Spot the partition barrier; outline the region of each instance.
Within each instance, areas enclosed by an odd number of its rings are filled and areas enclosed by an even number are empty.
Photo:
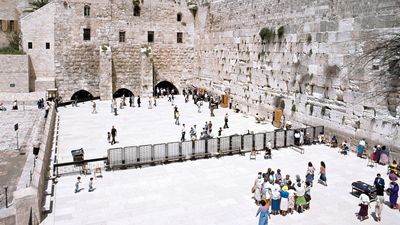
[[[273,148],[278,148],[291,146],[295,144],[295,140],[294,136],[295,130],[283,130],[279,129],[272,132],[240,135],[236,135],[205,140],[178,142],[164,143],[151,145],[129,146],[122,148],[114,148],[108,149],[108,167],[115,168],[126,166],[132,166],[144,164],[161,163],[177,160],[186,160],[190,159],[203,158],[207,156],[214,156],[248,152],[253,150],[260,151],[264,150],[269,141]],[[306,137],[313,141],[319,133],[324,132],[324,126],[310,127],[297,129],[299,132],[301,129]]]

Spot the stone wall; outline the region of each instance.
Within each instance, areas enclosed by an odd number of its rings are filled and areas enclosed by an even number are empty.
[[[400,31],[400,2],[393,0],[382,1],[376,0],[319,0],[315,1],[297,0],[256,0],[250,1],[242,0],[203,1],[199,6],[196,18],[196,52],[198,67],[195,83],[209,89],[223,91],[230,88],[231,95],[244,112],[253,114],[257,112],[272,119],[271,112],[283,101],[285,108],[284,112],[286,119],[310,125],[324,125],[331,133],[339,133],[349,138],[359,139],[363,137],[374,143],[380,143],[399,149],[400,145],[399,131],[400,109],[398,104],[396,112],[389,112],[385,99],[381,96],[373,96],[386,83],[382,82],[370,82],[376,74],[369,65],[359,72],[352,67],[354,60],[369,44],[363,37]],[[276,37],[268,43],[263,44],[259,35],[260,30],[265,27],[272,29],[276,32],[282,25],[284,32],[281,38]]]
[[[54,88],[55,84],[54,79],[54,17],[55,9],[53,3],[48,3],[47,5],[21,18],[22,42],[23,49],[29,56],[29,64],[31,71],[31,91],[45,91],[50,88]],[[31,48],[28,48],[28,43],[31,43]]]
[[[0,55],[0,92],[10,92],[14,93],[29,92],[29,78],[28,59],[28,55]]]
[[[100,87],[105,85],[100,83],[100,73],[104,75],[104,71],[99,69],[100,63],[100,47],[104,45],[110,47],[112,52],[112,93],[121,88],[126,88],[138,95],[146,89],[151,91],[151,87],[142,88],[147,85],[142,78],[153,75],[148,73],[154,71],[156,81],[167,80],[180,87],[182,80],[186,80],[193,76],[194,61],[193,48],[194,44],[193,27],[194,18],[187,6],[179,1],[165,0],[144,1],[140,6],[140,17],[133,16],[133,5],[131,0],[119,0],[111,2],[107,0],[101,0],[89,3],[82,0],[74,0],[66,2],[54,0],[56,10],[54,38],[55,38],[55,67],[56,85],[64,99],[70,98],[72,94],[81,89],[87,90],[95,96],[99,96]],[[148,57],[150,61],[141,59],[143,55],[141,48],[147,43],[152,49]],[[91,28],[91,41],[83,41],[83,28]],[[147,42],[147,31],[154,31],[154,43]],[[119,31],[125,31],[125,42],[119,42]],[[183,43],[177,43],[177,32],[183,32]],[[84,7],[86,3],[90,8],[90,16],[84,16]],[[183,18],[181,22],[177,22],[177,15],[180,11]]]

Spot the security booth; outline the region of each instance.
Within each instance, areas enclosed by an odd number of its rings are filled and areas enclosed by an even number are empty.
[[[49,89],[45,90],[48,92],[46,92],[47,98],[48,101],[52,101],[54,99],[58,97],[58,89],[54,88],[55,89]]]

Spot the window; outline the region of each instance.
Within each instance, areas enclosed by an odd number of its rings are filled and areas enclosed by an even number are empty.
[[[9,32],[13,32],[14,30],[14,28],[15,24],[14,26],[15,21],[11,20],[10,22],[9,20]]]
[[[182,21],[182,15],[183,14],[179,13],[177,15],[177,20],[178,22]]]
[[[134,8],[134,16],[140,16],[140,10],[141,10],[139,6],[137,5],[135,5]]]
[[[150,43],[154,42],[154,31],[148,31],[148,42]]]
[[[85,17],[89,17],[90,15],[90,6],[86,5],[84,7],[84,15]]]
[[[46,49],[50,49],[50,43],[48,42],[46,42]]]
[[[178,32],[177,35],[177,43],[183,43],[183,33],[182,32]]]
[[[33,47],[33,46],[32,42],[28,42],[28,49],[32,49]]]
[[[4,30],[3,29],[3,22],[4,21],[0,20],[0,31]]]
[[[126,35],[125,31],[120,31],[119,34],[119,42],[125,42],[125,33]]]
[[[83,31],[83,40],[88,41],[90,41],[91,38],[90,33],[90,29],[86,28],[84,28]]]

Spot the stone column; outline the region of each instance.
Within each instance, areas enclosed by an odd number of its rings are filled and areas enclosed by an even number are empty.
[[[113,92],[112,87],[112,54],[111,47],[106,45],[101,45],[99,51],[100,51],[99,70],[99,84],[100,96],[101,100],[108,100],[112,99]]]
[[[142,47],[141,62],[141,88],[140,93],[141,91],[141,96],[144,97],[152,96],[153,92],[153,61],[151,51],[151,47],[146,45],[146,46]]]

